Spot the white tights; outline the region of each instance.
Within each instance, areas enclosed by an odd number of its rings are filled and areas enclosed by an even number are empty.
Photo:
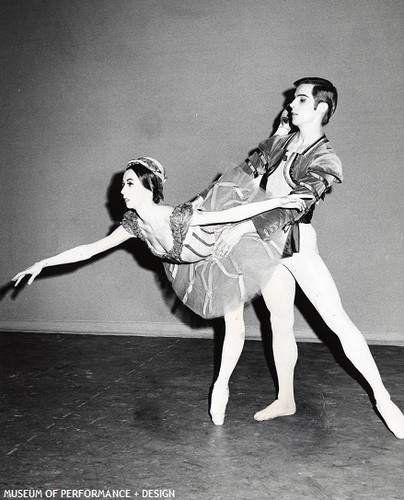
[[[210,412],[214,425],[222,425],[224,421],[226,407],[229,395],[228,383],[243,350],[245,338],[245,327],[243,314],[244,312],[244,304],[240,304],[238,308],[225,316],[225,336],[222,351],[220,370],[212,391],[211,399]]]
[[[271,315],[271,322],[273,337],[273,354],[278,377],[279,389],[277,400],[253,417],[257,420],[266,420],[295,413],[296,409],[294,395],[294,370],[297,359],[297,347],[293,332],[295,284],[295,279],[329,328],[338,336],[345,354],[372,388],[377,407],[390,430],[399,438],[404,439],[404,416],[395,404],[390,400],[390,396],[383,383],[378,369],[364,337],[348,316],[342,306],[339,294],[333,279],[317,251],[316,234],[311,225],[303,225],[301,229],[301,251],[293,256],[282,261],[283,265],[277,267],[270,281],[261,292]],[[243,348],[245,335],[242,307],[226,317],[226,335],[223,347],[221,368],[213,391],[212,398],[216,387],[227,387],[230,376],[236,365]],[[224,421],[224,408],[222,412]]]

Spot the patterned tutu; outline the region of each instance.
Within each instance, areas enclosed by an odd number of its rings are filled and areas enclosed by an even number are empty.
[[[264,242],[256,232],[245,234],[232,250],[228,256],[220,258],[213,254],[198,262],[188,264],[184,263],[179,264],[164,262],[164,268],[175,292],[181,301],[197,314],[206,319],[221,317],[237,308],[241,304],[249,302],[259,294],[270,278],[281,257],[285,240],[285,233],[281,231],[276,231],[270,241]],[[259,188],[251,175],[239,166],[228,169],[214,185],[210,190],[203,203],[202,208],[211,211],[229,208],[264,198],[265,194]],[[218,237],[226,225],[210,226]]]

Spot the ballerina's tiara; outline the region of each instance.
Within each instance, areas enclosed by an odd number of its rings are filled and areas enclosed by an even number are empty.
[[[163,183],[166,181],[167,177],[165,173],[164,167],[155,159],[148,157],[139,157],[129,161],[126,168],[128,168],[137,164],[141,164],[156,175],[156,176],[160,178]]]

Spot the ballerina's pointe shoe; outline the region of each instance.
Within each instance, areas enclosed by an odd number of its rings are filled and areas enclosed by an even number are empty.
[[[399,439],[404,439],[404,416],[400,409],[389,399],[385,401],[378,401],[376,405],[378,411],[382,417],[390,431]]]
[[[218,426],[223,425],[225,419],[225,415],[227,403],[229,398],[229,390],[228,386],[218,386],[215,384],[212,391],[211,398],[210,415],[213,423]]]

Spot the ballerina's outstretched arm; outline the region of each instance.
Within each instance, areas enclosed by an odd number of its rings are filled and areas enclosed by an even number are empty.
[[[191,226],[196,226],[216,224],[223,224],[242,221],[257,215],[271,210],[275,208],[282,208],[297,209],[299,212],[305,210],[306,206],[304,199],[308,199],[306,195],[288,195],[283,197],[269,199],[262,201],[249,203],[235,207],[219,211],[201,211],[195,210],[192,217]]]
[[[67,264],[87,260],[96,255],[119,245],[133,236],[124,230],[122,226],[120,226],[109,235],[92,243],[78,246],[65,251],[52,257],[47,258],[36,263],[24,270],[16,274],[11,280],[16,282],[14,286],[18,286],[21,281],[25,276],[29,275],[31,276],[28,281],[29,286],[45,267]]]

